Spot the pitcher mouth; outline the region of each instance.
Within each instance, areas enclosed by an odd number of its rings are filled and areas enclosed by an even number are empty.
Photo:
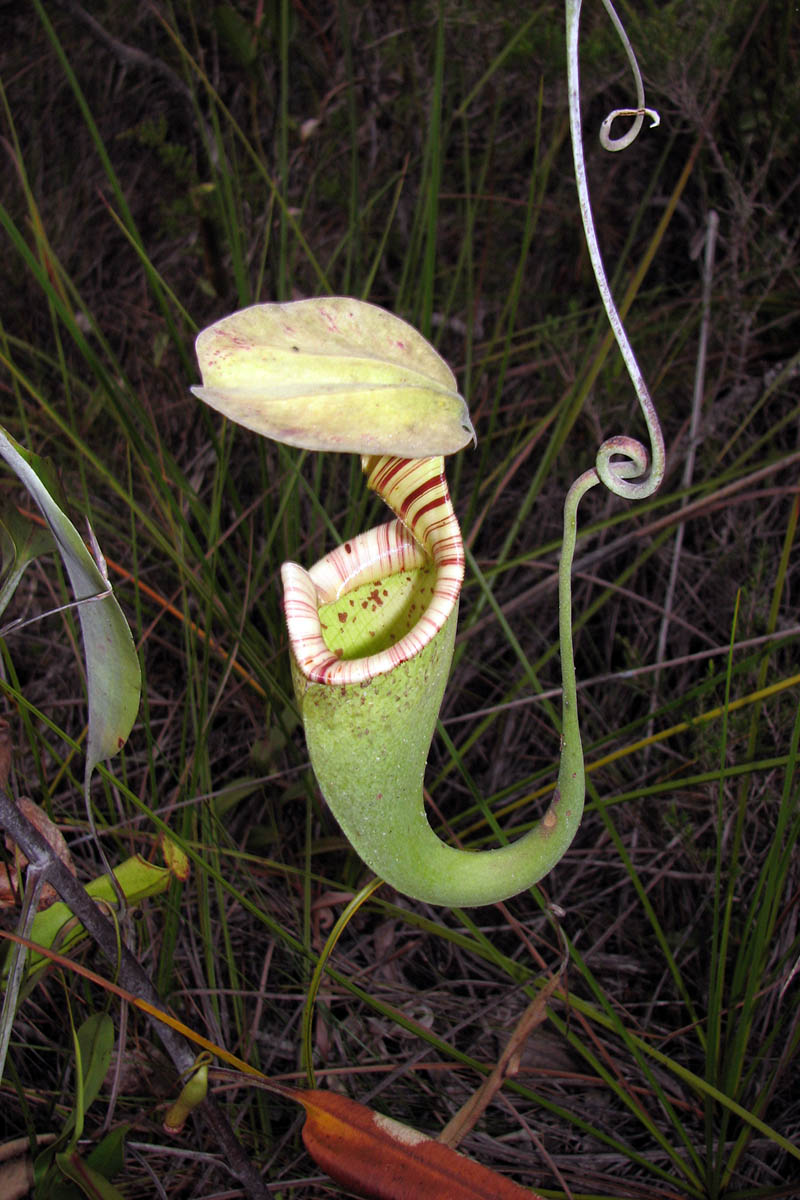
[[[284,608],[292,653],[300,671],[309,682],[333,685],[365,684],[418,654],[442,628],[458,602],[464,575],[464,547],[445,481],[443,458],[405,459],[389,456],[372,456],[361,459],[369,484],[397,514],[397,519],[350,539],[317,562],[309,571],[294,563],[285,563],[281,570],[284,593]],[[360,589],[359,607],[373,610],[374,627],[361,642],[365,645],[371,637],[387,643],[376,652],[347,657],[337,644],[337,623],[346,624],[353,614],[354,596]],[[389,590],[379,586],[394,578],[405,577],[402,583],[418,592],[397,624],[389,628],[382,612]],[[420,615],[406,631],[410,613],[418,611]],[[376,585],[372,591],[363,593],[364,585]]]

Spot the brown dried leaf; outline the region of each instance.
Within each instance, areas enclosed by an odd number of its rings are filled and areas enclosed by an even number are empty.
[[[26,818],[48,842],[55,853],[71,874],[75,875],[75,870],[67,844],[60,830],[39,805],[26,797],[20,797],[16,804]],[[6,836],[6,846],[15,859],[10,871],[0,863],[0,907],[10,907],[16,905],[19,888],[19,874],[27,866],[28,860],[19,850],[11,838]],[[40,909],[46,908],[57,899],[57,893],[49,884],[45,884],[41,892],[39,904]],[[0,770],[2,770],[2,729],[0,729]]]
[[[542,1200],[535,1193],[411,1128],[338,1094],[315,1089],[286,1091],[307,1111],[302,1136],[307,1149],[319,1166],[333,1178],[356,1194],[371,1200],[462,1200]]]
[[[522,1015],[494,1069],[481,1085],[443,1130],[438,1139],[444,1145],[455,1147],[474,1126],[507,1078],[512,1078],[518,1073],[520,1057],[525,1044],[532,1031],[545,1020],[547,1003],[562,981],[560,972],[546,983]]]

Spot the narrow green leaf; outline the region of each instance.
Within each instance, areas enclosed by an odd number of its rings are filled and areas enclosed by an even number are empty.
[[[109,1069],[115,1036],[113,1021],[107,1013],[101,1012],[90,1015],[82,1024],[77,1035],[81,1050],[83,1077],[83,1095],[84,1113],[91,1106],[98,1094]]]
[[[55,1161],[58,1167],[67,1178],[76,1184],[83,1196],[90,1200],[124,1200],[123,1194],[101,1174],[95,1170],[76,1152],[70,1153],[60,1153],[55,1156]]]
[[[8,503],[0,514],[0,555],[2,559],[2,574],[0,580],[0,617],[4,612],[26,569],[34,560],[55,550],[55,544],[49,530],[39,528],[19,513],[15,506]]]
[[[115,755],[127,740],[138,710],[141,680],[139,663],[129,628],[104,572],[88,551],[75,527],[53,498],[45,482],[46,470],[40,459],[23,448],[0,426],[0,453],[26,486],[45,518],[64,562],[76,599],[86,601],[78,608],[86,658],[89,716],[86,755],[86,776],[87,782],[96,763]]]

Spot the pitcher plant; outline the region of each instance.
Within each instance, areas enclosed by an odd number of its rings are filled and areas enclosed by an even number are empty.
[[[561,753],[557,785],[547,810],[528,832],[509,845],[475,853],[445,844],[432,829],[424,812],[423,777],[452,657],[465,558],[460,528],[448,492],[443,460],[475,440],[472,424],[451,370],[431,345],[411,326],[381,308],[346,296],[256,305],[221,319],[198,335],[196,347],[203,383],[192,391],[212,408],[261,435],[307,450],[358,453],[368,486],[385,501],[395,518],[343,543],[309,569],[286,562],[281,571],[294,687],[312,765],[323,795],[352,846],[370,868],[399,891],[435,905],[472,906],[497,902],[534,885],[559,861],[571,843],[582,817],[585,787],[572,642],[571,577],[580,496],[600,481],[620,497],[643,498],[656,490],[664,473],[664,447],[655,411],[610,294],[591,219],[581,141],[577,48],[579,1],[567,0],[570,122],[579,199],[592,263],[606,310],[648,425],[652,454],[630,436],[611,437],[598,449],[595,466],[580,476],[567,493],[559,574],[559,633],[562,679]],[[633,54],[638,106],[606,118],[601,139],[608,150],[623,149],[648,114]],[[610,125],[616,115],[635,116],[634,129],[621,139],[610,138]]]
[[[511,845],[475,854],[441,842],[428,823],[423,802],[423,775],[451,663],[465,559],[461,533],[447,487],[443,457],[474,440],[472,426],[452,373],[434,349],[407,323],[377,307],[345,297],[253,306],[221,320],[199,335],[196,346],[204,383],[194,393],[227,416],[261,434],[307,449],[359,452],[367,483],[393,511],[396,518],[343,543],[309,569],[287,562],[281,570],[294,685],[313,768],[325,798],[347,838],[370,868],[403,893],[437,904],[478,905],[501,899],[534,884],[559,860],[575,834],[582,813],[584,785],[571,644],[568,554],[562,610],[562,660],[565,665],[564,729],[559,789],[546,813],[526,835]]]

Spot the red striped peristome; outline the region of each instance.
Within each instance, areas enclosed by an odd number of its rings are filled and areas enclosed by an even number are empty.
[[[411,459],[377,455],[361,457],[368,486],[380,495],[398,518],[361,534],[333,550],[308,571],[293,562],[284,564],[281,571],[284,594],[283,602],[292,653],[302,673],[311,682],[339,685],[362,683],[387,672],[420,652],[443,626],[458,601],[464,576],[464,552],[460,529],[449,496],[442,457]],[[373,655],[357,659],[341,659],[325,645],[318,608],[340,598],[362,584],[376,581],[395,572],[413,570],[432,560],[437,569],[432,599],[414,627],[398,643]]]

